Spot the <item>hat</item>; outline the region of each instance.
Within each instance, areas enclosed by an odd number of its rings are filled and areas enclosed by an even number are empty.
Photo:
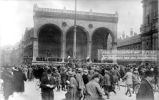
[[[94,74],[92,78],[92,79],[99,78],[100,78],[99,74]]]
[[[49,68],[47,71],[48,74],[51,74],[51,70]]]
[[[78,72],[82,72],[84,70],[82,68],[78,68],[77,71]]]
[[[68,76],[74,76],[76,74],[74,72],[70,71],[68,72]]]
[[[83,70],[84,73],[88,73],[88,70]]]
[[[134,71],[135,74],[139,73],[137,72],[139,71]]]
[[[152,71],[147,70],[145,73],[145,76],[148,77],[153,77],[154,75]]]
[[[103,71],[106,73],[109,73],[108,70]]]

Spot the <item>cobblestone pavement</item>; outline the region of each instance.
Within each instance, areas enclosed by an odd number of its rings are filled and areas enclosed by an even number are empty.
[[[31,82],[26,82],[25,85],[25,92],[21,94],[14,93],[12,96],[10,96],[9,100],[41,100],[40,89],[38,86],[38,82],[39,81],[35,80]],[[110,99],[108,100],[136,100],[136,95],[134,94],[131,96],[133,97],[129,97],[125,95],[126,88],[124,87],[120,87],[120,91],[119,89],[116,89],[117,94],[111,93],[110,94]],[[57,92],[55,88],[54,92],[55,94],[55,99],[53,100],[63,100],[65,97],[65,93],[67,93],[63,91]],[[155,93],[155,100],[159,100],[159,93]],[[0,93],[0,100],[4,100],[1,91]]]

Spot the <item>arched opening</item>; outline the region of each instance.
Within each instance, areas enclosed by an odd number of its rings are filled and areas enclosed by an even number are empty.
[[[108,41],[109,34],[112,38],[112,40],[113,42],[113,36],[110,30],[106,28],[102,27],[101,28],[97,28],[93,33],[92,38],[92,46],[91,50],[92,50],[91,54],[91,58],[93,62],[99,62],[97,61],[101,59],[97,58],[99,57],[98,52],[98,50],[102,49],[103,50],[107,50],[110,44],[107,44],[109,43],[107,42],[112,43],[112,42]]]
[[[87,52],[88,48],[87,47],[88,43],[87,42],[88,32],[86,31],[85,30],[83,27],[77,26],[76,29],[77,30],[76,35],[76,49],[77,47],[76,51],[77,49],[76,54],[76,58],[82,60],[80,59],[85,59],[87,56]],[[72,27],[67,31],[66,38],[66,57],[71,56],[69,57],[73,57],[73,49],[74,35],[74,27]]]
[[[42,26],[39,31],[38,40],[39,56],[40,57],[47,57],[56,58],[60,58],[61,56],[61,45],[62,33],[60,29],[60,28],[53,24],[47,24],[43,26]]]

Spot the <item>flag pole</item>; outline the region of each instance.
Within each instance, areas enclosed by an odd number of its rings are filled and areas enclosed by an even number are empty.
[[[74,24],[74,40],[73,44],[74,42],[73,49],[73,58],[76,59],[76,32],[77,34],[76,25],[76,12],[77,6],[76,8],[77,4],[77,1],[75,0],[75,11]]]

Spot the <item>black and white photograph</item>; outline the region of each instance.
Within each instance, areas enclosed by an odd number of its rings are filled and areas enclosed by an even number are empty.
[[[158,0],[0,0],[0,100],[159,100],[159,31],[158,33],[159,25],[158,21],[159,17]]]

